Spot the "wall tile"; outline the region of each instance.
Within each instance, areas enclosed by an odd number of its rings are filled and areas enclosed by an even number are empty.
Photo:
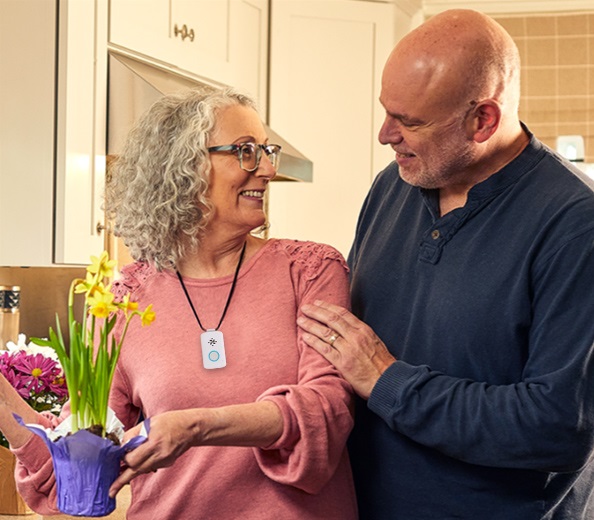
[[[520,117],[543,143],[555,148],[557,135],[584,135],[586,160],[594,163],[594,3],[592,11],[567,14],[548,14],[521,16],[504,16],[499,20],[516,41],[522,59]]]
[[[526,16],[526,32],[527,36],[552,36],[556,35],[556,16]]]
[[[501,24],[510,35],[515,39],[515,37],[521,37],[525,36],[526,32],[525,23],[525,17],[511,17],[507,18],[497,18],[497,22]]]
[[[551,68],[542,68],[538,69],[529,69],[527,72],[527,81],[526,96],[547,96],[549,97],[558,95],[557,84],[557,79],[558,73],[557,69]]]
[[[534,134],[540,139],[545,137],[549,139],[555,139],[558,133],[557,124],[555,123],[535,123],[528,125],[530,131]]]
[[[581,96],[579,97],[569,97],[559,98],[558,103],[558,119],[559,123],[588,123],[588,111],[584,109],[586,99]]]
[[[584,65],[588,63],[588,56],[589,52],[588,43],[588,38],[581,36],[577,37],[562,37],[558,38],[558,65]]]
[[[585,161],[588,162],[594,162],[594,154],[593,154],[587,151],[590,150],[594,150],[594,137],[587,137],[585,140]]]
[[[559,36],[568,35],[588,35],[588,16],[581,14],[573,14],[571,15],[563,15],[557,16],[557,32]]]
[[[536,136],[546,145],[552,149],[555,150],[556,143],[556,139],[555,137],[545,136]]]
[[[559,135],[580,135],[585,136],[588,131],[588,127],[587,123],[558,123],[558,129]]]
[[[588,68],[584,66],[580,67],[568,67],[559,70],[558,79],[558,94],[561,96],[584,96],[583,100],[584,104],[587,103],[588,89]]]
[[[529,39],[526,43],[526,49],[525,53],[524,64],[526,67],[543,66],[549,66],[556,63],[557,49],[557,39],[549,36],[550,37],[538,37]]]

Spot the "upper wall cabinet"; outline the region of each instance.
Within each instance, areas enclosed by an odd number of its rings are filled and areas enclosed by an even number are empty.
[[[392,3],[345,0],[272,0],[270,87],[270,125],[313,161],[313,183],[275,183],[271,186],[270,207],[271,235],[330,243],[346,255],[350,247],[360,207],[376,173],[394,159],[394,152],[377,141],[377,134],[385,116],[379,97],[383,66],[396,41],[410,29],[411,16]]]
[[[103,221],[101,198],[105,170],[106,64],[107,0],[1,0],[0,8],[0,207],[4,216],[0,221],[0,266],[45,266],[53,264],[88,264],[90,254],[100,254],[104,240],[97,228]],[[23,36],[23,19],[30,30]]]
[[[126,49],[135,55],[173,67],[213,83],[232,85],[248,91],[258,99],[263,108],[266,104],[268,32],[268,0],[110,0],[110,23],[109,38],[110,44],[119,50]]]

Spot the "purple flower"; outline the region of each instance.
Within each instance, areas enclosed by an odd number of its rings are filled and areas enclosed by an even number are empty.
[[[43,411],[50,410],[57,414],[69,395],[63,372],[59,362],[44,354],[31,352],[26,346],[24,350],[0,351],[0,373],[26,402],[37,411]],[[8,446],[4,437],[0,432],[0,445]]]
[[[54,372],[56,366],[56,362],[50,359],[45,357],[41,354],[22,356],[14,362],[14,369],[20,371],[26,383],[29,387],[32,393],[39,394],[49,388],[55,377]]]
[[[13,371],[15,370],[11,368],[7,370],[6,374],[4,374],[7,380],[16,390],[20,396],[27,400],[30,396],[30,392],[26,385],[26,381],[20,373]]]

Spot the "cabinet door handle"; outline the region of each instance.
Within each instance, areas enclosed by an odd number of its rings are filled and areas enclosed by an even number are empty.
[[[181,29],[179,28],[177,24],[175,24],[174,27],[174,35],[176,38],[179,34],[179,37],[180,35],[183,42],[186,38],[189,38],[192,43],[194,40],[195,34],[193,29],[191,27],[188,31],[188,28],[186,24],[182,25]]]
[[[107,223],[105,226],[102,222],[97,222],[96,227],[96,231],[97,235],[101,235],[104,230],[108,233],[112,233],[112,229],[110,223]]]

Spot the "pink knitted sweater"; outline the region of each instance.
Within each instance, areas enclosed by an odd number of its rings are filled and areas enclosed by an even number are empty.
[[[127,516],[129,520],[191,520],[203,519],[296,520],[319,519],[354,520],[358,514],[345,443],[352,426],[352,389],[322,357],[302,342],[296,320],[300,304],[320,299],[348,306],[348,271],[342,255],[329,246],[314,243],[272,239],[241,267],[231,304],[220,328],[224,335],[227,365],[224,369],[204,370],[200,350],[200,330],[174,272],[158,272],[142,262],[125,267],[117,291],[131,290],[141,309],[152,302],[158,319],[149,327],[131,326],[119,360],[110,405],[128,429],[136,423],[141,411],[147,418],[172,409],[221,406],[272,399],[281,410],[285,429],[278,441],[265,449],[238,447],[194,447],[180,457],[172,467],[139,477],[132,482],[132,502]],[[19,459],[17,470],[20,491],[33,508],[45,514],[55,512],[55,483],[47,450],[36,436],[26,445],[14,451]],[[205,329],[216,327],[229,292],[232,276],[216,279],[183,279]]]

